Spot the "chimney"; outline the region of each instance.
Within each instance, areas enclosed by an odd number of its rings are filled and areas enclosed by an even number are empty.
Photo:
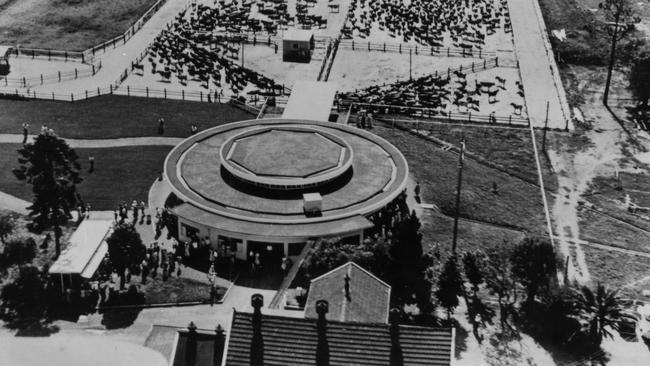
[[[222,361],[225,344],[225,334],[223,328],[219,324],[215,330],[216,335],[214,345],[214,350],[213,354],[214,360],[213,365],[221,365]]]
[[[391,341],[390,358],[390,366],[403,366],[403,355],[399,338],[399,321],[401,318],[401,312],[398,308],[394,308],[390,310],[389,320],[390,324],[389,328]]]
[[[261,308],[264,302],[262,294],[254,294],[251,298],[251,304],[254,309],[252,320],[253,335],[252,335],[250,351],[250,366],[264,366],[264,344],[262,334],[262,317]]]
[[[350,282],[351,278],[347,272],[344,278],[345,284],[344,283],[345,295],[347,301],[351,301],[350,286]]]
[[[190,366],[194,366],[196,362],[197,354],[197,329],[196,325],[192,322],[190,322],[187,328],[188,330],[186,341],[185,354],[185,365]]]
[[[316,303],[316,311],[318,315],[317,324],[318,339],[317,343],[316,356],[316,366],[329,366],[329,347],[327,337],[327,324],[326,315],[328,312],[328,302],[325,300],[318,300]]]

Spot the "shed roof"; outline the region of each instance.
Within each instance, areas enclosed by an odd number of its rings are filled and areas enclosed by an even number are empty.
[[[349,262],[311,281],[305,311],[305,317],[317,319],[316,306],[316,300],[327,299],[329,306],[328,318],[341,321],[372,323],[387,323],[388,319],[391,287],[383,281],[353,262]],[[350,296],[348,299],[345,292],[345,276],[349,276],[349,288]]]
[[[346,366],[351,365],[366,366],[390,366],[392,357],[400,357],[402,366],[426,365],[431,366],[450,366],[453,349],[453,328],[436,328],[399,325],[397,333],[392,333],[388,324],[368,324],[331,321],[327,320],[326,338],[329,354],[329,365],[334,366]],[[264,365],[290,366],[316,365],[316,356],[318,341],[318,333],[317,320],[265,315],[262,315],[261,331]],[[253,314],[235,311],[229,335],[225,365],[230,366],[250,366],[251,347],[253,336]]]
[[[79,274],[86,278],[90,278],[97,268],[107,251],[107,245],[105,240],[108,235],[113,223],[111,220],[84,220],[70,238],[68,247],[63,251],[57,260],[49,269],[49,274]]]
[[[328,82],[307,81],[301,80],[294,83],[289,99],[283,113],[282,118],[324,121],[328,121],[338,87],[336,83]]]
[[[283,36],[283,40],[289,41],[293,41],[310,42],[313,37],[313,31],[304,29],[290,28],[284,32]]]

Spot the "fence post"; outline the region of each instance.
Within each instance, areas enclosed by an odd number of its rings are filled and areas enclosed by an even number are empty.
[[[148,99],[149,95],[149,92],[148,87],[149,86],[145,87],[146,91],[146,96]]]
[[[35,57],[35,52],[36,51],[32,50],[32,59],[36,58]]]
[[[184,102],[185,98],[185,93],[183,88],[182,90],[182,99]]]
[[[127,96],[130,96],[130,87],[131,86],[127,85]]]
[[[83,52],[81,53],[82,63],[85,63],[85,54]]]
[[[354,40],[353,39],[351,44],[352,46],[352,50],[356,49],[355,48],[354,44]]]
[[[109,90],[110,94],[113,94],[113,87],[111,83],[109,86]]]
[[[76,67],[75,69],[75,79],[79,78],[78,77],[78,71]]]
[[[61,73],[62,72],[58,71],[58,80],[60,83],[61,79]]]
[[[26,79],[27,78],[23,77],[23,87],[26,87]]]
[[[482,49],[479,49],[479,58],[482,58]]]
[[[399,47],[399,52],[401,55],[402,51],[402,46],[400,42]]]
[[[448,46],[447,51],[447,57],[451,56],[450,55],[450,49]]]
[[[52,92],[52,99],[54,102],[55,99],[54,92]]]
[[[468,118],[468,122],[471,122],[471,111],[469,111]]]
[[[418,47],[416,44],[415,49],[415,54],[418,55]]]
[[[94,77],[95,73],[95,66],[93,63],[92,68],[92,74]]]
[[[86,90],[85,93],[85,98],[88,99],[88,90]]]
[[[74,102],[74,95],[75,94],[71,93],[71,102]]]
[[[100,93],[100,89],[98,86],[97,91],[97,96],[98,96],[102,95]]]
[[[40,77],[41,85],[43,85],[43,74],[40,74]]]
[[[510,126],[512,123],[512,115],[509,115],[508,120],[508,125]]]
[[[52,51],[48,50],[48,61],[52,60],[51,59],[51,52]]]
[[[164,91],[164,99],[168,98],[167,97],[167,91],[165,87],[163,91]]]
[[[201,89],[200,94],[200,101],[203,102],[203,94]]]
[[[448,79],[450,76],[450,69],[448,66],[447,77]]]
[[[495,59],[496,67],[499,67],[498,58],[497,56]]]
[[[383,51],[385,54],[386,50],[386,44],[384,41],[383,47]]]

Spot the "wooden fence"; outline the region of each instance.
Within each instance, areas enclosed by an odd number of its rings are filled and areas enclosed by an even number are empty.
[[[444,47],[434,47],[400,43],[377,43],[368,41],[366,42],[355,40],[345,39],[340,42],[339,47],[345,49],[349,49],[357,51],[369,51],[392,52],[420,55],[456,57],[485,58],[492,58],[496,57],[496,52],[492,51],[477,50],[460,48]]]
[[[14,78],[8,77],[0,77],[0,86],[26,88],[35,86],[55,83],[93,76],[101,69],[101,60],[97,65],[93,64],[88,68],[80,70],[76,68],[74,70],[63,72],[59,71],[54,73],[44,74],[40,74],[39,76],[25,77],[18,77]]]

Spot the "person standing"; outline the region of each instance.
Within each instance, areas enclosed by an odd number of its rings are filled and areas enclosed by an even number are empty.
[[[24,145],[27,143],[28,135],[28,130],[29,124],[26,122],[22,124],[23,140],[22,144]]]
[[[89,165],[89,173],[93,173],[95,168],[94,166],[95,160],[94,156],[90,156],[88,157]]]
[[[158,133],[159,135],[163,135],[164,133],[164,120],[161,116],[158,120]]]

